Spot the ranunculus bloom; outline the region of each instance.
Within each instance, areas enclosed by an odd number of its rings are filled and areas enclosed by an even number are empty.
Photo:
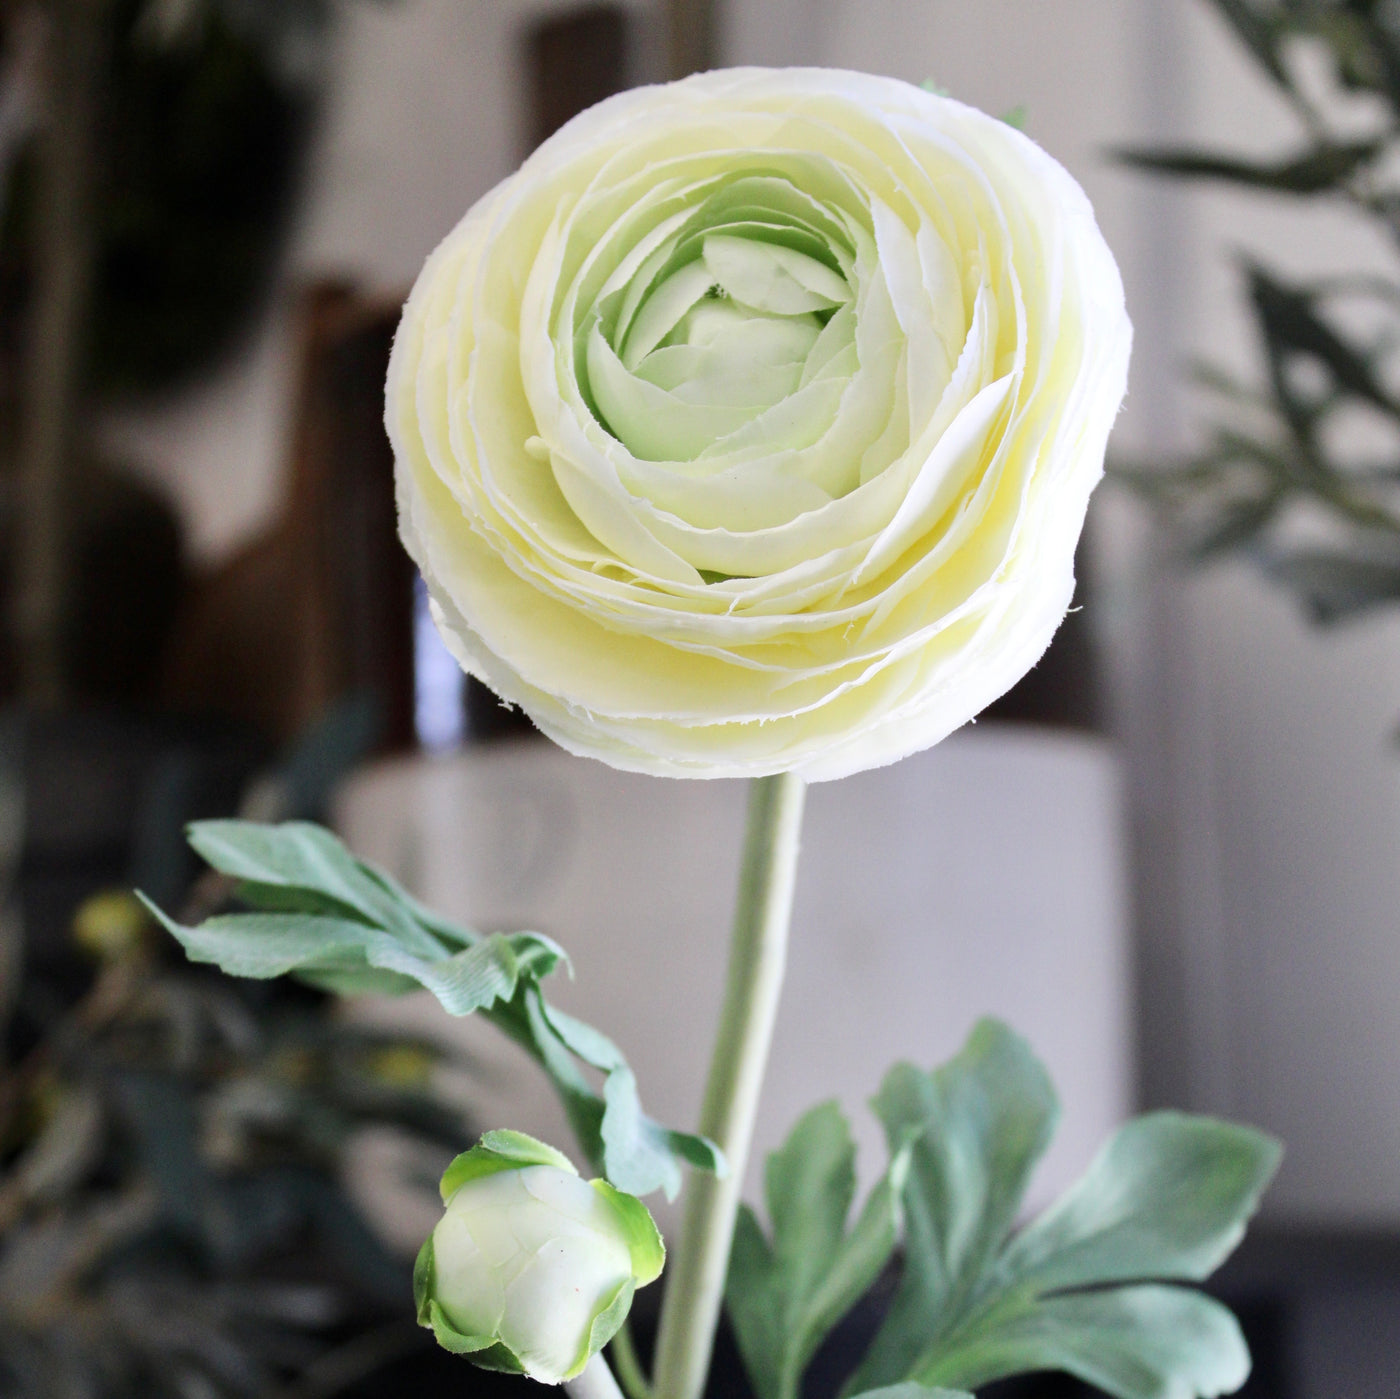
[[[1042,654],[1072,598],[1074,550],[1125,383],[1130,336],[1118,271],[1079,186],[1053,159],[1004,122],[898,81],[840,71],[734,69],[618,95],[574,119],[472,209],[429,259],[406,306],[389,373],[387,422],[396,453],[402,536],[426,578],[438,627],[460,662],[566,748],[627,769],[681,776],[744,776],[790,770],[820,780],[889,762],[940,740],[1014,683]]]

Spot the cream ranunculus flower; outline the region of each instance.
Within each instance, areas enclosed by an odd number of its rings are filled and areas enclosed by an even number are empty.
[[[1074,550],[1124,387],[1131,334],[1118,272],[1082,191],[1065,170],[1017,130],[964,105],[894,80],[841,71],[734,69],[618,95],[574,119],[474,207],[430,257],[407,303],[388,375],[387,423],[396,453],[402,536],[428,582],[436,624],[459,661],[566,748],[623,768],[679,776],[747,776],[790,770],[821,780],[889,762],[939,741],[1013,684],[1042,654],[1072,598]]]

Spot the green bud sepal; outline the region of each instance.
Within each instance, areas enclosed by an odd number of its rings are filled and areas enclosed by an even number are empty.
[[[664,1265],[665,1247],[645,1204],[600,1179],[584,1182],[568,1159],[548,1145],[515,1131],[485,1133],[476,1146],[454,1159],[442,1177],[441,1192],[448,1212],[421,1248],[415,1265],[414,1290],[419,1324],[432,1330],[439,1344],[483,1368],[523,1373],[548,1384],[573,1379],[617,1332],[628,1313],[637,1287],[654,1281]],[[517,1176],[511,1184],[495,1178]]]

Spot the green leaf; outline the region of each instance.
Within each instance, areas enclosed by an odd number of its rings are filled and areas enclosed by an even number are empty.
[[[419,924],[402,901],[378,880],[327,830],[310,822],[293,822],[271,825],[235,820],[212,820],[192,823],[188,830],[189,843],[213,868],[238,881],[249,902],[262,907],[260,896],[269,901],[295,894],[308,895],[320,903],[330,899],[371,926],[384,926],[398,933],[407,945],[430,955],[441,950],[438,939]]]
[[[942,1388],[933,1388],[911,1381],[875,1390],[865,1391],[854,1399],[973,1399],[975,1397],[963,1391],[955,1391]]]
[[[1327,323],[1317,309],[1317,295],[1306,287],[1292,286],[1279,281],[1260,264],[1250,262],[1246,268],[1255,313],[1263,330],[1274,381],[1274,394],[1283,409],[1293,415],[1306,409],[1298,405],[1284,367],[1288,358],[1301,353],[1326,366],[1337,388],[1394,416],[1398,410],[1368,351],[1355,347]]]
[[[539,993],[526,996],[527,1013],[537,1055],[564,1099],[574,1127],[595,1161],[603,1163],[608,1180],[628,1194],[643,1195],[661,1187],[668,1199],[674,1198],[681,1185],[680,1162],[723,1176],[726,1169],[722,1153],[706,1138],[662,1127],[643,1113],[633,1072],[615,1044],[596,1029],[549,1005]],[[606,1074],[601,1101],[573,1064],[571,1054]]]
[[[1208,152],[1193,150],[1171,150],[1157,151],[1121,150],[1114,153],[1117,159],[1136,168],[1172,176],[1213,179],[1296,195],[1330,192],[1346,181],[1356,170],[1380,154],[1381,142],[1370,141],[1340,144],[1325,144],[1281,162],[1252,162]]]
[[[759,1399],[792,1399],[798,1392],[802,1375],[823,1339],[873,1283],[893,1251],[899,1220],[899,1199],[908,1160],[908,1148],[897,1151],[889,1172],[873,1192],[849,1234],[845,1226],[855,1193],[855,1145],[840,1107],[832,1101],[812,1109],[796,1125],[784,1146],[768,1158],[765,1175],[766,1195],[773,1233],[769,1242],[752,1210],[742,1206],[735,1234],[726,1291],[727,1303],[748,1373]]]
[[[1283,61],[1283,46],[1293,31],[1291,17],[1284,12],[1261,13],[1259,7],[1250,0],[1214,0],[1215,7],[1278,86],[1286,90],[1291,89],[1291,79]]]
[[[234,975],[262,978],[291,974],[337,993],[400,992],[426,987],[452,1015],[482,1013],[532,1054],[552,1079],[590,1162],[617,1188],[635,1196],[663,1189],[672,1198],[680,1187],[683,1163],[721,1173],[724,1159],[712,1142],[664,1127],[644,1115],[634,1077],[619,1049],[599,1031],[549,1006],[538,983],[568,959],[555,942],[534,932],[482,934],[449,922],[419,904],[383,872],[358,860],[328,830],[302,821],[269,826],[239,821],[206,821],[190,827],[190,842],[218,871],[238,881],[238,891],[258,912],[216,915],[195,928],[181,925],[146,900],[148,907],[195,961],[211,963]],[[603,1093],[596,1092],[579,1067],[579,1060],[605,1073]]]
[[[1031,1283],[1041,1292],[1145,1279],[1204,1281],[1237,1246],[1282,1155],[1278,1143],[1256,1130],[1221,1121],[1173,1112],[1158,1112],[1134,1119],[1118,1130],[1074,1187],[1016,1238],[1000,1260],[1000,1277],[1011,1284]]]
[[[351,919],[308,914],[268,913],[212,916],[196,927],[186,927],[169,918],[153,902],[138,892],[139,897],[156,920],[180,942],[191,961],[219,966],[229,974],[252,979],[270,979],[293,971],[348,970],[363,958],[364,949],[376,930]]]
[[[141,895],[152,915],[179,941],[192,961],[214,964],[232,975],[262,980],[290,973],[334,982],[343,993],[359,989],[382,990],[386,984],[383,972],[391,975],[387,985],[407,990],[421,986],[431,991],[450,1014],[465,1015],[512,998],[523,970],[557,961],[560,954],[550,941],[534,933],[492,934],[454,953],[434,941],[432,957],[405,948],[396,929],[375,928],[353,919],[287,912],[215,915],[197,927],[181,926]]]
[[[874,1104],[893,1150],[912,1140],[913,1155],[905,1199],[905,1270],[888,1316],[851,1386],[872,1388],[905,1378],[930,1341],[930,1317],[947,1327],[960,1314],[1010,1228],[1035,1165],[1049,1144],[1059,1112],[1052,1083],[1026,1043],[1000,1022],[984,1019],[975,1027],[964,1049],[945,1066],[929,1074],[903,1063],[888,1073]]]
[[[1249,1376],[1250,1356],[1237,1322],[1226,1308],[1199,1292],[1168,1286],[1147,1285],[1021,1301],[951,1337],[918,1373],[922,1381],[976,1387],[1013,1374],[1047,1370],[1063,1370],[1121,1399],[1206,1399],[1236,1391]]]
[[[1230,1312],[1197,1292],[1161,1283],[1202,1281],[1235,1247],[1279,1161],[1278,1143],[1250,1128],[1171,1112],[1150,1114],[1123,1126],[1062,1200],[1007,1243],[1031,1170],[1047,1145],[1057,1109],[1047,1077],[1024,1043],[997,1022],[983,1021],[957,1057],[929,1075],[902,1064],[888,1075],[875,1103],[891,1143],[912,1143],[912,1163],[905,1189],[905,1271],[885,1323],[845,1392],[858,1394],[908,1381],[969,1389],[1023,1371],[1063,1369],[1123,1399],[1196,1399],[1236,1389],[1249,1373],[1248,1353]]]

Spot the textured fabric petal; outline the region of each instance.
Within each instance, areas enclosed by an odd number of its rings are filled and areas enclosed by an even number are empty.
[[[1125,385],[1131,334],[1118,272],[1080,187],[1048,155],[1003,122],[896,80],[833,70],[729,69],[623,94],[573,119],[472,210],[429,259],[408,301],[391,360],[386,403],[404,542],[427,579],[435,621],[456,658],[566,748],[632,771],[722,778],[794,770],[815,781],[886,763],[940,740],[1013,684],[1042,654],[1072,597],[1074,551]]]

